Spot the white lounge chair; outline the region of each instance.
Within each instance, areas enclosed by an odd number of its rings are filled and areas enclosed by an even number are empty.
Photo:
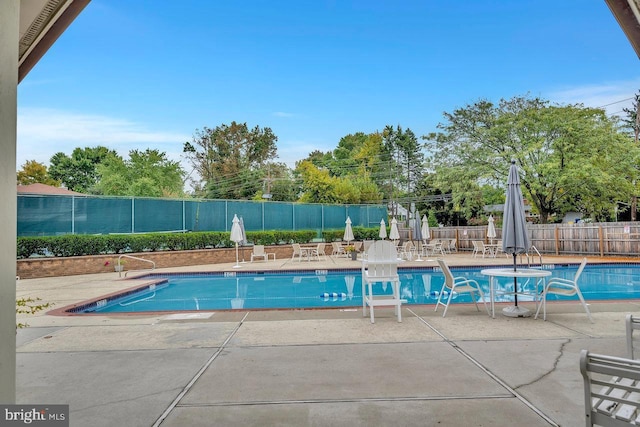
[[[439,305],[444,305],[445,307],[443,314],[445,318],[446,313],[454,292],[458,294],[467,293],[471,294],[471,296],[475,304],[478,311],[480,311],[476,297],[475,298],[477,292],[478,298],[482,300],[488,315],[491,315],[489,310],[481,288],[477,281],[463,277],[454,277],[445,261],[442,258],[437,260],[445,279],[436,304],[435,311],[437,311]],[[445,291],[448,295],[446,302],[441,302]]]
[[[270,256],[272,256],[274,261],[276,258],[276,254],[274,253],[267,253],[263,250],[265,249],[264,245],[254,245],[253,248],[251,255],[251,259],[250,262],[254,262],[254,258],[262,258],[264,261],[268,261]]]
[[[397,269],[398,262],[396,249],[393,243],[389,241],[377,241],[369,247],[367,254],[367,259],[362,261],[362,284],[363,306],[363,316],[366,316],[366,307],[369,306],[371,323],[375,323],[374,316],[374,307],[379,306],[393,306],[399,323],[402,321],[401,310],[402,303],[407,301],[400,298],[400,281]],[[388,283],[390,281],[392,294],[387,293],[374,295],[374,284],[379,283]]]
[[[535,318],[537,318],[541,307],[543,308],[543,319],[546,320],[546,301],[548,295],[571,296],[577,295],[591,323],[594,322],[587,304],[584,299],[577,283],[587,263],[587,258],[583,258],[583,259],[573,279],[574,280],[555,277],[551,278],[545,285],[542,295],[542,303],[537,309]]]

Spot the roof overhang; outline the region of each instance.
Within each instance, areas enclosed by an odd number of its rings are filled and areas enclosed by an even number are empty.
[[[19,69],[18,82],[22,80],[91,0],[20,0],[19,45]]]
[[[605,0],[610,9],[630,42],[636,54],[640,57],[640,0]]]

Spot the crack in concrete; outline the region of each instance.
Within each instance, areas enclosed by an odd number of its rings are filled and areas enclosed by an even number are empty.
[[[561,343],[558,356],[556,357],[550,370],[542,374],[528,383],[524,383],[513,387],[514,390],[517,390],[527,386],[529,386],[538,382],[555,372],[560,360],[563,356],[565,347],[571,342],[571,339],[567,339]]]

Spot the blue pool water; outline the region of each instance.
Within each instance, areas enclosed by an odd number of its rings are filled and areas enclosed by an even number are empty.
[[[286,309],[351,307],[362,305],[361,282],[360,271],[319,271],[246,273],[242,272],[199,274],[190,275],[182,274],[152,274],[144,277],[158,280],[157,284],[117,297],[110,297],[76,307],[73,312],[90,313],[221,310],[238,309]],[[582,274],[579,283],[586,300],[627,300],[640,298],[640,264],[593,264],[586,267]],[[406,299],[408,304],[435,304],[444,279],[438,268],[401,270],[401,296]],[[480,274],[480,268],[452,268],[453,276],[464,276],[478,280],[488,300],[489,291],[488,278]],[[509,301],[513,299],[513,295],[499,295],[513,290],[513,278],[497,278],[498,301]],[[573,278],[578,265],[550,266],[553,277]],[[520,291],[532,290],[536,284],[531,280],[519,279]],[[466,303],[471,302],[469,295],[454,295],[451,302]],[[391,292],[391,286],[376,285],[379,292]],[[549,296],[548,301],[567,298]],[[527,300],[519,295],[519,301]]]

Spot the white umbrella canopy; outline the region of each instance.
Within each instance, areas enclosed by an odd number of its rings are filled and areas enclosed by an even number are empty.
[[[240,226],[240,221],[235,213],[232,221],[232,225],[230,239],[231,241],[235,242],[236,252],[236,264],[233,268],[239,268],[240,266],[238,260],[238,244],[244,239],[241,227]]]
[[[394,217],[391,221],[391,226],[389,235],[389,239],[394,240],[398,240],[401,238],[400,237],[397,224],[397,221]]]
[[[422,226],[421,230],[422,234],[422,238],[425,240],[429,240],[431,239],[428,221],[427,215],[423,215],[422,220]]]
[[[488,220],[487,237],[490,241],[490,243],[493,243],[493,238],[494,240],[497,236],[497,235],[495,227],[495,221],[492,215],[490,215]]]
[[[380,227],[379,236],[383,241],[387,236],[386,224],[383,218],[380,223]]]
[[[348,216],[345,222],[346,225],[344,234],[343,239],[343,240],[347,241],[347,245],[352,240],[354,240],[354,237],[351,224],[353,224],[352,223],[349,216]]]
[[[530,242],[527,230],[523,198],[521,190],[519,176],[515,160],[512,160],[508,175],[506,197],[502,229],[502,244],[504,252],[513,255],[513,260],[514,272],[516,269],[516,262],[517,254],[526,253],[530,246]],[[517,278],[514,276],[514,288],[515,306],[504,308],[503,313],[508,316],[515,317],[524,317],[530,314],[527,309],[518,307],[517,292]]]

